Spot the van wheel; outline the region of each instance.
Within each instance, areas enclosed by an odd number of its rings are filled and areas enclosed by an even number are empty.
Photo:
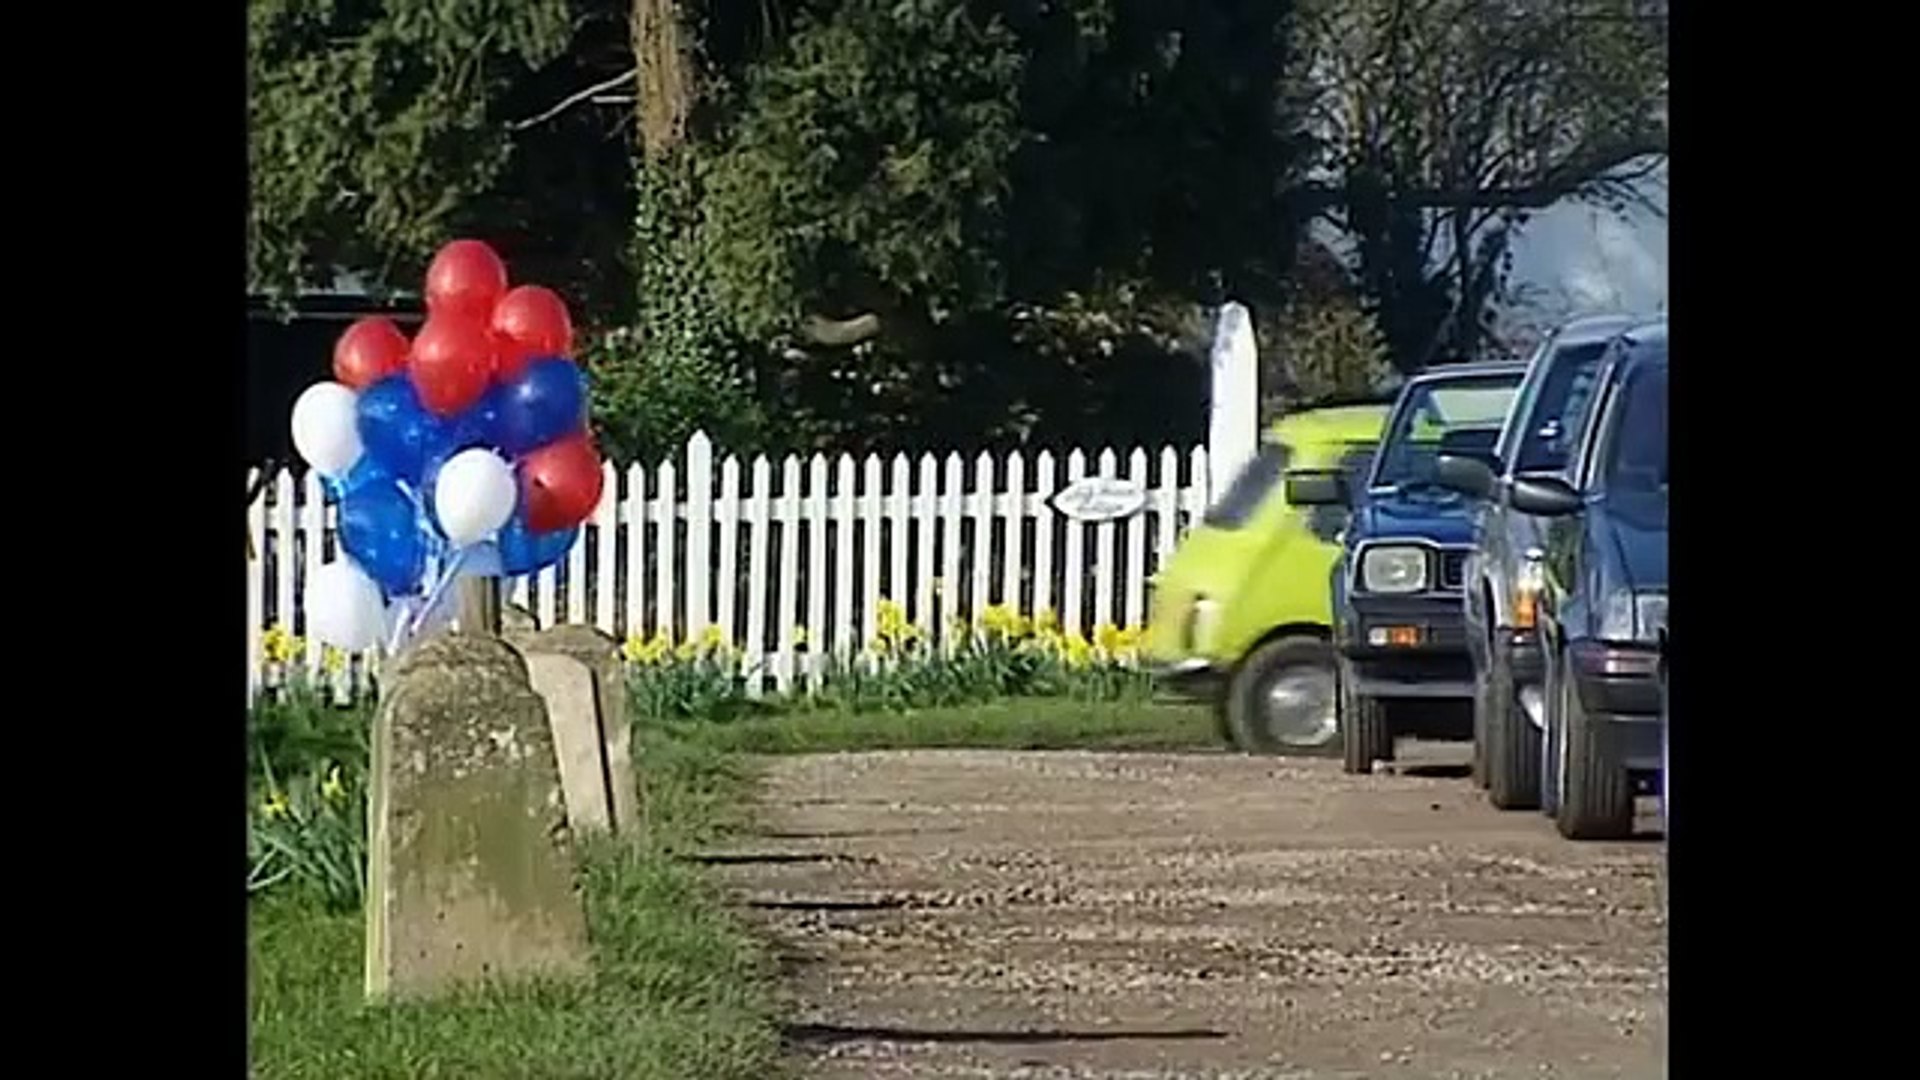
[[[1338,739],[1336,673],[1332,649],[1326,641],[1307,637],[1284,637],[1267,642],[1252,651],[1238,667],[1225,695],[1225,719],[1232,744],[1241,750],[1257,754],[1329,754]]]
[[[1472,742],[1471,779],[1475,786],[1484,789],[1488,787],[1488,736],[1486,720],[1490,710],[1489,692],[1490,673],[1476,668],[1474,680],[1474,693],[1472,723]]]
[[[1344,693],[1339,725],[1342,736],[1344,771],[1350,774],[1370,774],[1374,761],[1393,761],[1394,743],[1387,705],[1379,699]]]
[[[1562,785],[1553,817],[1559,832],[1568,839],[1583,840],[1623,839],[1632,836],[1634,795],[1629,776],[1588,715],[1571,678],[1563,676],[1559,681],[1561,726],[1560,773]]]
[[[1542,755],[1540,733],[1517,702],[1510,665],[1496,656],[1489,671],[1485,729],[1489,800],[1499,809],[1532,809],[1538,807],[1540,799]]]

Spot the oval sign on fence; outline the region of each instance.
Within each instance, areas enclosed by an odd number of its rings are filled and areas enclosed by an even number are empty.
[[[1145,490],[1133,481],[1107,477],[1091,476],[1078,480],[1051,495],[1047,502],[1054,510],[1071,519],[1086,522],[1111,521],[1132,516],[1144,509],[1147,499]]]

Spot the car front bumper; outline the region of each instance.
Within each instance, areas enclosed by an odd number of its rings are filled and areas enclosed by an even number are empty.
[[[1208,699],[1215,695],[1224,676],[1220,668],[1204,658],[1190,657],[1175,660],[1148,657],[1142,666],[1156,684],[1179,696],[1197,699]]]
[[[1466,643],[1464,614],[1459,596],[1431,595],[1407,597],[1349,596],[1339,621],[1338,646],[1352,680],[1351,691],[1362,696],[1393,699],[1471,699],[1474,692],[1472,662]]]
[[[1576,641],[1569,651],[1571,678],[1583,708],[1625,767],[1632,771],[1658,772],[1663,770],[1662,713],[1662,691],[1658,675],[1659,651],[1652,645]]]

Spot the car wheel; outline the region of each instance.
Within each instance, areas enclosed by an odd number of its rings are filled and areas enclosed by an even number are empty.
[[[1517,701],[1510,664],[1497,655],[1492,662],[1489,678],[1489,707],[1485,725],[1489,800],[1499,809],[1530,809],[1540,805],[1542,758],[1540,733]]]
[[[1622,839],[1632,835],[1634,796],[1629,775],[1585,709],[1571,678],[1559,679],[1560,715],[1560,785],[1554,819],[1559,831],[1566,838],[1578,840]]]
[[[1225,717],[1231,743],[1243,751],[1261,754],[1323,754],[1331,751],[1338,739],[1337,678],[1332,647],[1324,641],[1306,637],[1284,637],[1263,644],[1247,656],[1230,681],[1225,700]]]
[[[1343,771],[1352,774],[1370,774],[1374,761],[1393,761],[1394,743],[1386,704],[1379,699],[1347,693],[1343,691],[1344,708],[1340,712],[1339,724],[1343,751]]]

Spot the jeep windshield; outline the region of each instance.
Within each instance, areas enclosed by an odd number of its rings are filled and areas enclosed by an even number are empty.
[[[1504,423],[1522,375],[1516,372],[1433,379],[1414,383],[1396,411],[1382,445],[1369,486],[1374,490],[1438,486],[1436,465],[1442,439],[1453,433],[1472,430],[1485,433],[1490,444]]]

